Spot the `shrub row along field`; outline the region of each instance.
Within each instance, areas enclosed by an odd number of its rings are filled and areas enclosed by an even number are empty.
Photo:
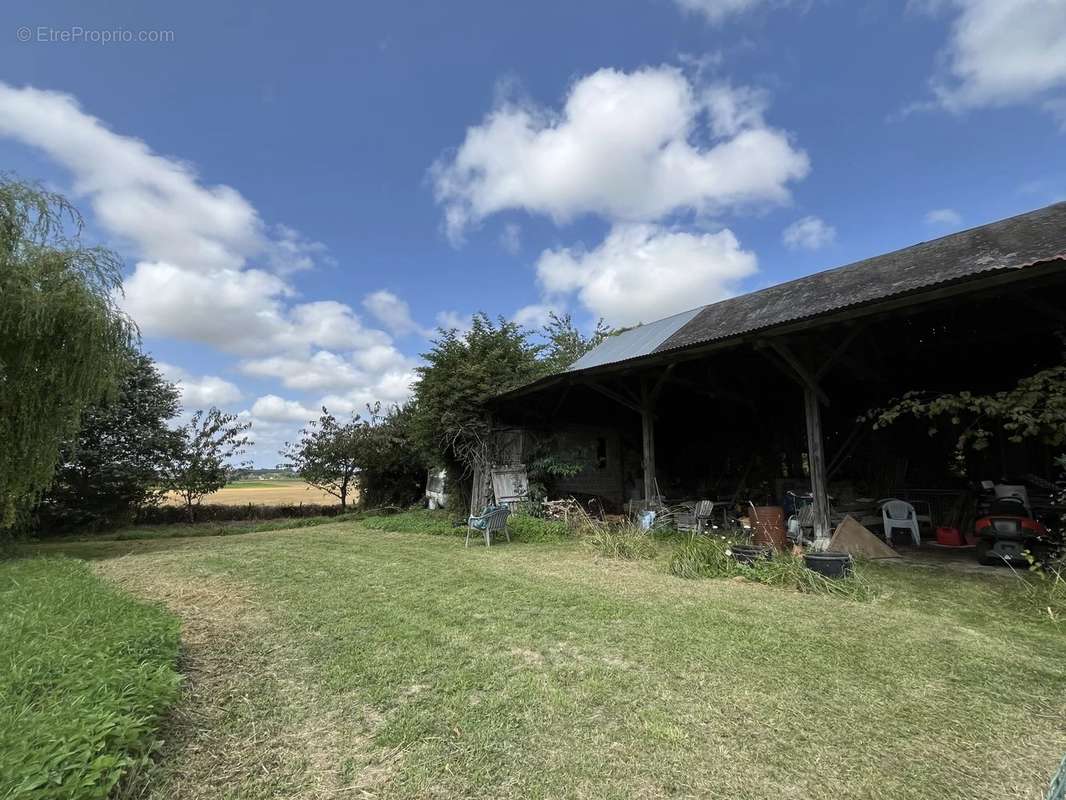
[[[0,797],[39,800],[47,798],[106,798],[123,776],[143,766],[153,747],[158,717],[177,697],[180,679],[175,669],[179,640],[179,620],[159,607],[142,603],[96,578],[85,562],[69,559],[25,559],[0,563],[0,743]]]
[[[255,503],[247,503],[243,505],[231,504],[203,504],[195,507],[195,521],[200,522],[220,522],[244,520],[287,519],[334,516],[344,513],[339,504],[327,505],[304,504],[294,505],[271,505]],[[142,509],[138,514],[139,523],[150,525],[183,523],[188,521],[188,514],[184,507],[169,505],[161,505]]]

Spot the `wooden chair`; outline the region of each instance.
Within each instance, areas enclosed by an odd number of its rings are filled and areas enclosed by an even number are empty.
[[[509,532],[506,526],[506,521],[510,514],[510,509],[505,505],[491,506],[484,509],[480,515],[468,517],[468,532],[466,538],[465,547],[469,546],[470,537],[475,531],[484,532],[486,547],[491,546],[491,536],[501,530],[505,533],[508,542],[510,542]]]
[[[713,501],[707,500],[701,500],[696,505],[694,511],[697,532],[702,533],[714,528],[713,521],[714,505]]]

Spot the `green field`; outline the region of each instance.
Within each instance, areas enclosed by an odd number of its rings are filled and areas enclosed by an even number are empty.
[[[348,521],[293,531],[271,531],[223,538],[67,543],[65,550],[94,558],[96,572],[141,597],[161,601],[183,620],[185,695],[161,733],[166,741],[147,798],[188,798],[631,798],[1037,798],[1066,747],[1066,637],[1062,628],[1023,614],[1012,580],[896,566],[867,569],[878,596],[867,603],[793,592],[736,580],[685,581],[666,574],[665,557],[637,563],[603,559],[577,542],[463,548],[461,538],[369,530],[360,522]]]

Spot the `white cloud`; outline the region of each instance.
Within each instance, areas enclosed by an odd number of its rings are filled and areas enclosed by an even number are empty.
[[[183,409],[187,412],[199,409],[205,409],[212,406],[219,407],[234,403],[242,399],[242,393],[236,385],[217,376],[210,375],[194,376],[178,366],[163,362],[157,362],[157,366],[166,378],[175,384],[181,394]]]
[[[559,313],[558,307],[551,304],[543,303],[527,305],[517,310],[513,316],[513,321],[521,325],[531,328],[538,329],[548,324],[552,312]]]
[[[276,395],[270,394],[258,398],[254,403],[251,409],[251,413],[254,418],[268,422],[290,422],[305,423],[318,416],[318,411],[307,407],[296,401],[284,399]]]
[[[411,388],[417,377],[413,371],[394,370],[381,375],[374,384],[356,387],[346,392],[327,395],[322,398],[322,404],[335,413],[349,413],[353,412],[364,414],[367,405],[379,401],[385,406],[405,403],[411,396]]]
[[[230,352],[245,353],[269,352],[276,348],[275,339],[290,328],[283,309],[282,298],[291,291],[279,277],[260,270],[222,269],[209,273],[188,270],[171,263],[141,261],[126,281],[124,306],[146,334],[171,337],[210,344]]]
[[[327,248],[323,243],[306,240],[297,230],[283,224],[279,224],[274,227],[274,238],[268,249],[268,259],[273,269],[282,274],[312,269],[318,260],[331,264],[335,262],[327,254]]]
[[[1052,113],[1066,92],[1066,7],[1061,0],[944,0],[925,7],[933,12],[950,7],[956,14],[951,26],[949,41],[942,55],[944,70],[933,79],[933,89],[938,102],[946,109],[957,112],[980,107],[994,107],[1041,101]]]
[[[796,221],[785,228],[782,234],[782,239],[787,248],[794,249],[818,250],[833,243],[836,237],[836,232],[835,228],[816,216],[807,216]]]
[[[929,211],[925,216],[925,222],[930,225],[954,227],[962,224],[962,217],[956,210],[949,208],[941,208]]]
[[[364,297],[363,306],[388,330],[395,335],[400,336],[414,333],[426,336],[427,332],[412,319],[409,304],[395,294],[387,290],[380,290]]]
[[[347,356],[321,349],[306,357],[276,356],[259,359],[251,359],[241,362],[240,368],[243,373],[259,377],[272,377],[277,379],[287,388],[310,391],[348,388],[373,382],[377,375],[393,371],[406,371],[414,368],[414,361],[388,346],[382,346],[355,351]]]
[[[181,264],[184,268],[204,273],[241,267],[248,256],[267,251],[272,243],[256,211],[237,191],[227,186],[202,187],[189,166],[153,153],[142,141],[112,133],[97,119],[84,113],[71,95],[31,88],[16,89],[0,82],[0,133],[42,150],[73,173],[76,193],[88,197],[97,219],[107,229],[131,242],[145,260]]]
[[[258,377],[268,377],[277,379],[287,388],[308,391],[325,390],[349,387],[367,378],[341,355],[329,351],[319,350],[307,357],[278,356],[242,361],[239,368],[245,374]]]
[[[779,0],[775,2],[771,0],[675,0],[676,4],[684,11],[701,15],[709,23],[716,24],[721,22],[728,17],[750,11],[760,6],[771,5],[783,5],[785,0]]]
[[[357,318],[348,307],[338,303],[286,306],[295,291],[281,275],[309,268],[324,251],[323,245],[305,240],[298,232],[282,224],[269,231],[252,205],[230,186],[203,187],[190,166],[156,154],[142,141],[110,131],[101,121],[85,113],[70,95],[30,88],[16,89],[0,82],[0,133],[39,149],[72,172],[75,192],[87,199],[99,224],[129,247],[141,258],[125,285],[125,307],[146,333],[208,343],[232,353],[258,353],[313,344],[337,348],[339,339],[352,339],[353,348],[363,335]]]
[[[537,264],[538,278],[547,297],[566,296],[574,292],[586,308],[612,325],[626,325],[650,321],[700,305],[717,301],[733,294],[736,282],[756,271],[758,262],[753,252],[743,250],[731,230],[699,234],[671,231],[660,226],[645,224],[622,224],[614,226],[602,244],[592,250],[561,249],[544,251]]]
[[[703,101],[708,111],[712,131],[714,135],[723,138],[735,136],[746,129],[764,127],[764,115],[769,106],[769,94],[765,90],[752,87],[734,87],[727,83],[719,83],[710,86],[703,91]]]
[[[499,239],[501,247],[508,253],[512,255],[518,254],[521,249],[521,228],[518,224],[512,223],[507,223],[501,231]]]
[[[453,310],[446,310],[437,313],[436,317],[436,321],[439,327],[445,330],[457,330],[461,335],[470,330],[472,323],[471,315],[467,314],[465,315]]]
[[[314,346],[338,349],[357,349],[391,344],[391,338],[382,331],[363,327],[361,320],[348,305],[333,301],[317,301],[293,306],[289,315],[292,326],[283,336],[278,337],[281,345],[300,348]]]
[[[764,124],[765,95],[753,90],[719,85],[706,92],[693,86],[678,69],[665,66],[629,72],[602,69],[574,83],[561,111],[508,104],[498,105],[480,124],[470,127],[454,158],[438,161],[432,170],[437,200],[444,206],[446,228],[453,241],[460,240],[465,230],[492,214],[509,209],[525,209],[564,222],[587,212],[616,221],[652,221],[684,208],[707,214],[754,204],[786,202],[789,198],[788,182],[802,178],[810,171],[807,155],[794,147],[787,134]]]
[[[146,334],[202,343],[247,358],[240,368],[247,374],[278,379],[286,387],[318,391],[362,392],[370,398],[381,388],[390,402],[397,395],[395,374],[407,374],[412,363],[396,349],[387,332],[367,327],[349,305],[333,301],[295,302],[298,293],[289,279],[319,262],[331,263],[324,246],[283,225],[267,226],[251,203],[230,186],[205,186],[189,165],[153,152],[145,142],[109,130],[103,122],[83,111],[71,95],[31,88],[16,89],[0,81],[0,135],[34,147],[71,172],[76,202],[91,209],[94,221],[116,241],[116,245],[138,259],[125,284],[124,306]],[[186,404],[201,405],[235,402],[241,394],[235,385],[214,377],[185,375],[181,379]]]

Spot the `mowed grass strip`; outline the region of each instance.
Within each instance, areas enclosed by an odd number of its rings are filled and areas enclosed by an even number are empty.
[[[78,800],[109,797],[118,782],[145,765],[155,742],[159,717],[177,697],[179,682],[176,666],[179,638],[179,620],[159,607],[146,605],[97,578],[84,562],[71,559],[27,559],[0,562],[0,798]]]
[[[282,671],[298,675],[314,708],[310,718],[334,725],[333,737],[365,737],[366,747],[326,749],[295,765],[314,795],[351,796],[527,798],[570,797],[1037,798],[1066,746],[1066,640],[1060,627],[1028,621],[1015,609],[1010,581],[888,566],[870,571],[880,596],[862,603],[727,580],[686,581],[667,575],[663,558],[637,563],[596,558],[578,544],[517,544],[465,549],[457,538],[368,531],[355,522],[300,531],[173,543],[174,549],[147,551],[104,565],[111,574],[132,570],[194,587],[215,581],[238,581],[275,629],[270,638],[285,660],[255,659],[242,688],[268,724],[294,725],[285,689],[262,679]],[[262,781],[232,772],[231,797],[282,797]],[[232,724],[252,732],[255,714]],[[329,784],[311,779],[328,771]]]

